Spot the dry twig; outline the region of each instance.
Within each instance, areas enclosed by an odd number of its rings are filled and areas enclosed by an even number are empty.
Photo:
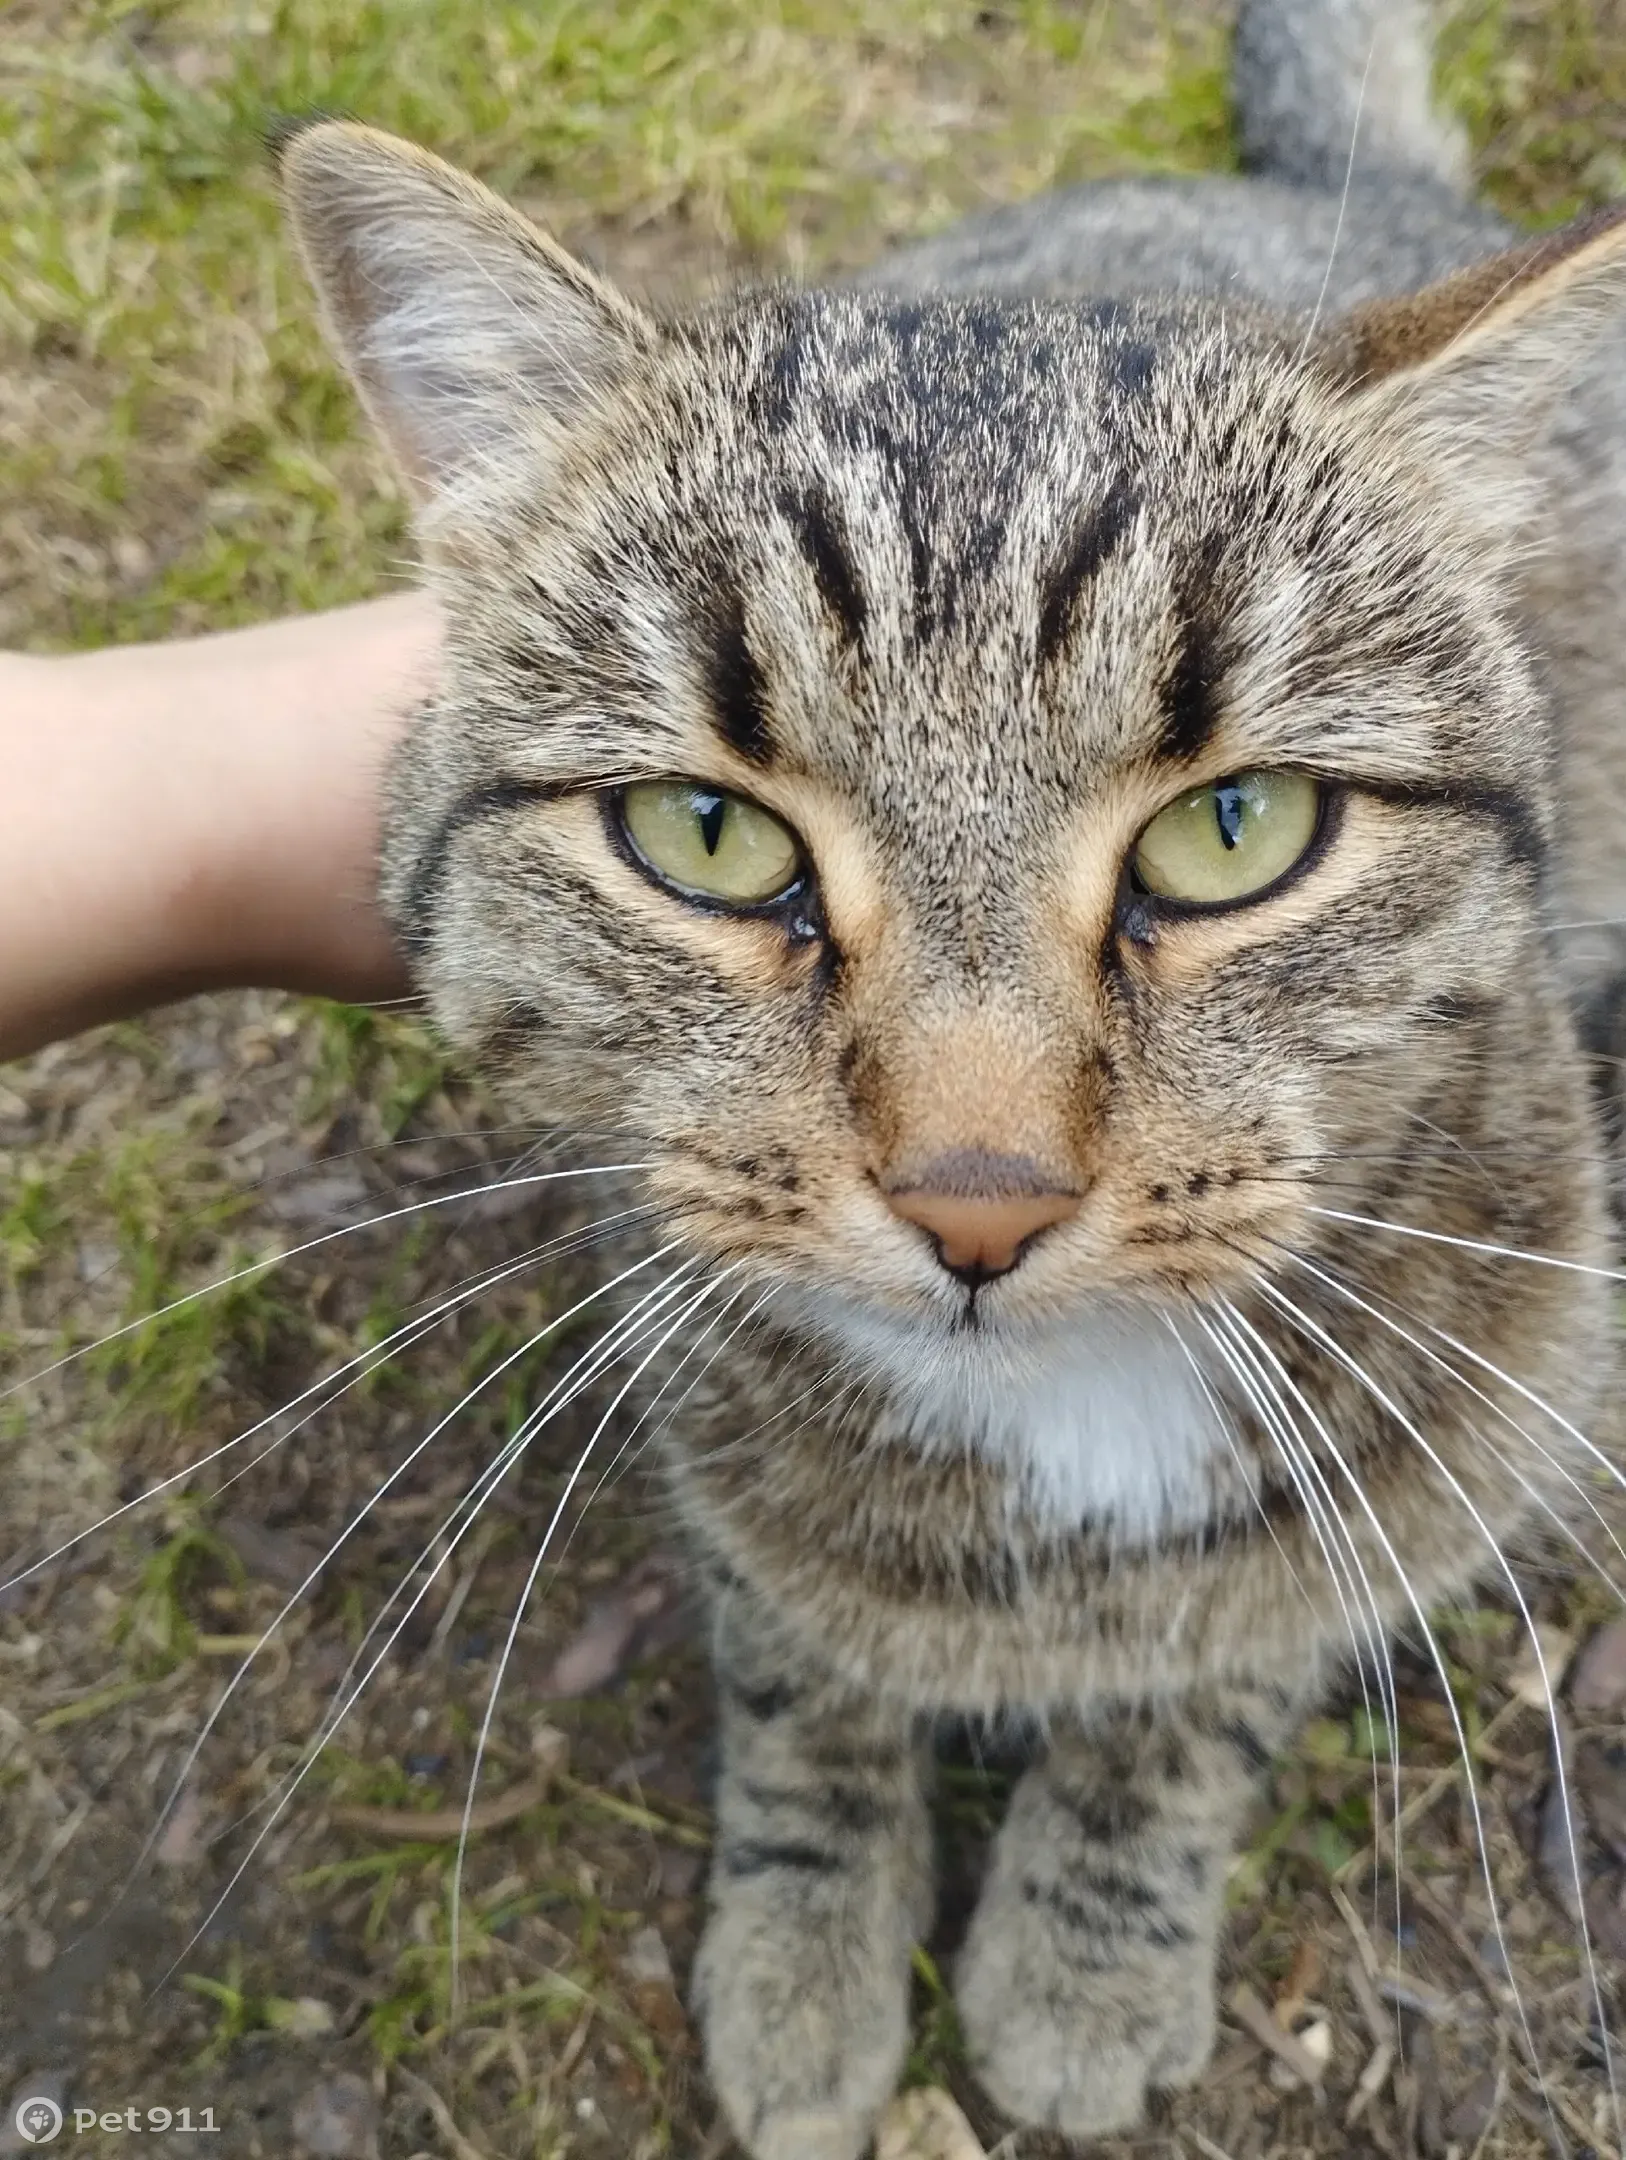
[[[1319,2089],[1324,2066],[1293,2034],[1282,2026],[1252,1989],[1245,1984],[1239,1984],[1228,1999],[1228,2009],[1257,2041],[1276,2056],[1311,2091]]]
[[[407,2090],[413,2094],[429,2112],[455,2160],[492,2160],[492,2156],[483,2148],[475,2144],[460,2131],[445,2101],[429,2082],[397,2062],[394,2073]]]
[[[1392,1840],[1397,1841],[1427,1813],[1443,1794],[1455,1785],[1464,1768],[1463,1752],[1459,1749],[1457,1757],[1440,1771],[1402,1807],[1389,1826]],[[1513,1696],[1488,1721],[1473,1744],[1476,1755],[1527,1706],[1521,1696]],[[1347,1886],[1359,1881],[1377,1857],[1377,1845],[1374,1839],[1339,1867],[1333,1877],[1334,1884]]]
[[[461,1836],[466,1819],[462,1807],[425,1811],[367,1806],[347,1806],[331,1810],[332,1821],[372,1836],[414,1842],[436,1843]],[[526,1780],[468,1812],[466,1833],[472,1838],[505,1827],[547,1800],[551,1786],[543,1779]]]

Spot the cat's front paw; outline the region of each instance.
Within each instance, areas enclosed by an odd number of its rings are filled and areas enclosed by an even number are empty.
[[[783,1915],[760,1912],[750,1896],[723,1898],[708,1927],[696,1963],[694,2000],[704,2036],[708,2072],[714,2091],[741,2144],[754,2160],[860,2160],[903,2066],[908,2040],[909,1945],[913,1935],[906,1913],[869,1906],[821,1913],[812,1906],[800,1931],[782,1926]]]
[[[1213,1954],[1207,1943],[1153,1947],[1142,1941],[1108,1941],[1078,1925],[1078,1915],[1055,1905],[1040,1885],[1011,1880],[996,1884],[977,1911],[957,1969],[955,1991],[972,2067],[990,2098],[1014,2120],[1078,2138],[1130,2129],[1142,2118],[1149,2089],[1187,2085],[1200,2074],[1211,2053],[1215,2028]]]

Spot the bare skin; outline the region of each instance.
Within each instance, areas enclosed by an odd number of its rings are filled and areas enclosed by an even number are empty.
[[[405,719],[433,684],[441,631],[434,603],[417,593],[210,637],[56,658],[0,655],[0,1058],[18,1057],[61,1035],[199,990],[256,984],[374,1002],[405,994],[408,978],[376,902],[376,856],[382,768]]]

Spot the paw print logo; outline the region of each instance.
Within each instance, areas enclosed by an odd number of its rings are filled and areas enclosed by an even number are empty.
[[[41,2145],[53,2141],[61,2131],[64,2121],[63,2110],[53,2099],[45,2096],[32,2096],[23,2099],[17,2105],[14,2116],[15,2127],[20,2137],[30,2145]]]

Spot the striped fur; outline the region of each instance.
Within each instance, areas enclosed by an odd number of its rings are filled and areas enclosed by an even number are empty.
[[[1626,287],[1623,227],[1605,220],[1413,297],[1383,279],[1444,277],[1504,237],[1452,191],[1455,144],[1428,119],[1416,11],[1371,0],[1250,0],[1237,62],[1254,179],[1114,188],[979,222],[838,291],[746,293],[677,323],[650,323],[460,175],[363,129],[324,123],[285,152],[289,199],[338,344],[419,492],[426,561],[450,622],[445,690],[399,757],[384,870],[390,902],[440,1024],[540,1122],[619,1132],[649,1164],[640,1193],[720,1294],[683,1348],[700,1378],[659,1428],[663,1476],[711,1584],[723,1745],[712,1905],[695,1991],[720,2102],[754,2160],[856,2160],[905,2059],[910,1947],[930,1920],[929,1732],[940,1713],[1038,1719],[1047,1745],[1016,1793],[957,1975],[966,2035],[986,2088],[1014,2117],[1081,2136],[1134,2123],[1150,2089],[1196,2078],[1210,2049],[1225,1864],[1260,1775],[1329,1668],[1466,1583],[1538,1512],[1568,1507],[1609,1380],[1607,1169],[1552,922],[1566,891],[1615,912],[1620,611],[1596,600],[1626,529],[1593,462],[1552,558],[1533,557],[1555,461],[1554,400]],[[1208,917],[1157,906],[1126,871],[1137,832],[1185,789],[1272,765],[1316,774],[1326,807],[1301,866],[1258,905]],[[675,774],[755,798],[797,831],[810,869],[782,904],[746,916],[681,902],[646,876],[615,823],[621,786]],[[1079,1204],[1005,1275],[968,1287],[885,1199],[932,1167],[993,1161]],[[1345,217],[1326,184],[1359,93],[1352,60],[1385,34]],[[1617,945],[1603,941],[1568,976],[1594,1012]]]

